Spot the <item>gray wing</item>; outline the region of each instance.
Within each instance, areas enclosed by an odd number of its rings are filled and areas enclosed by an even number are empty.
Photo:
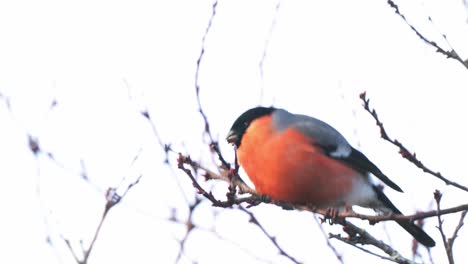
[[[392,181],[375,165],[363,154],[359,151],[353,148],[339,132],[331,126],[320,120],[309,116],[292,114],[282,109],[277,109],[272,115],[275,126],[280,132],[290,127],[294,127],[299,131],[305,135],[312,138],[314,143],[327,155],[346,164],[358,171],[364,174],[370,172],[390,187],[398,191],[402,192],[402,189]]]

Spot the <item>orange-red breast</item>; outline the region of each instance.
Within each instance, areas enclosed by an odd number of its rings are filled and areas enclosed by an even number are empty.
[[[244,169],[259,193],[267,195],[276,200],[311,205],[324,208],[356,205],[371,208],[386,213],[391,213],[401,214],[379,187],[371,183],[369,176],[370,172],[393,189],[402,192],[401,188],[392,181],[363,154],[359,151],[353,148],[339,132],[325,122],[309,116],[294,114],[282,109],[261,107],[256,107],[245,112],[239,116],[232,126],[227,138],[228,142],[236,146],[239,163]],[[418,241],[429,248],[435,246],[435,241],[419,227],[409,222],[397,222]]]

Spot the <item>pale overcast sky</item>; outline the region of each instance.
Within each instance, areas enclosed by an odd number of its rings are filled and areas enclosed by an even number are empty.
[[[194,85],[195,72],[203,37],[211,14],[213,1],[23,1],[0,2],[0,175],[4,179],[0,193],[4,213],[0,225],[0,263],[75,263],[61,236],[70,240],[75,251],[80,252],[80,239],[88,246],[103,212],[105,190],[122,182],[124,187],[142,174],[141,182],[109,213],[88,263],[174,263],[186,227],[167,220],[175,209],[177,218],[183,222],[188,215],[187,200],[193,201],[193,189],[186,175],[164,163],[165,157],[147,121],[138,113],[147,108],[161,138],[175,149],[213,166],[202,136],[203,122],[197,110]],[[385,1],[280,1],[276,1],[220,0],[208,35],[199,74],[201,102],[225,156],[232,162],[233,150],[223,140],[234,119],[246,109],[259,104],[272,105],[323,119],[336,128],[406,191],[402,194],[387,190],[388,195],[402,211],[409,214],[433,208],[432,193],[437,188],[444,194],[442,207],[456,206],[466,200],[467,195],[422,172],[399,156],[396,149],[379,138],[379,132],[370,116],[363,111],[358,95],[366,90],[390,134],[406,144],[431,168],[466,186],[468,181],[464,171],[468,129],[465,123],[468,108],[466,103],[467,71],[459,62],[446,58],[421,40]],[[264,263],[288,263],[241,211],[226,209],[214,209],[204,201],[193,214],[197,227],[187,239],[180,263]],[[337,261],[310,213],[285,211],[273,206],[261,205],[251,210],[288,253],[304,263]],[[468,12],[461,1],[395,1],[410,22],[425,36],[447,50],[453,47],[463,59],[468,58]],[[364,221],[353,221],[377,237],[391,244],[406,257],[411,257],[411,238],[394,223],[371,225]],[[331,241],[347,263],[384,261],[337,241]],[[445,263],[446,258],[435,218],[426,222],[425,229],[439,244],[433,251],[434,263]],[[460,262],[468,257],[463,249],[468,242],[468,228],[462,228],[454,248],[455,259]],[[43,154],[36,157],[28,150],[27,134],[38,139],[42,150],[52,153],[59,165]],[[452,233],[459,215],[444,217],[448,234]],[[226,184],[203,183],[207,186],[215,185],[214,192],[223,200]],[[340,227],[324,225],[326,232],[341,233]],[[82,167],[84,163],[89,183],[80,177]],[[421,249],[422,261],[428,262],[427,252]],[[175,163],[176,155],[170,155],[171,163]],[[451,45],[442,38],[445,33]]]

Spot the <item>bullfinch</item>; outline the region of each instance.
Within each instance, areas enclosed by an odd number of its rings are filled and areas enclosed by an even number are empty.
[[[257,192],[268,196],[275,200],[308,205],[318,208],[335,208],[354,205],[371,208],[384,213],[402,214],[379,188],[370,181],[369,175],[372,174],[394,190],[402,192],[401,188],[391,180],[361,152],[352,147],[338,131],[328,124],[313,117],[291,113],[285,110],[272,107],[255,107],[241,114],[233,124],[227,137],[228,142],[236,146],[239,163],[243,168],[255,186]],[[434,240],[419,227],[411,222],[397,222],[419,242],[427,247],[435,246]]]

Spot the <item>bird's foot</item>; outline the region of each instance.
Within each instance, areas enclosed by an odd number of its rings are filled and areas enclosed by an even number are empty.
[[[325,213],[324,216],[324,221],[329,221],[327,222],[332,225],[337,222],[336,221],[338,217],[339,212],[338,208],[334,207],[330,207],[328,208],[327,208]]]

